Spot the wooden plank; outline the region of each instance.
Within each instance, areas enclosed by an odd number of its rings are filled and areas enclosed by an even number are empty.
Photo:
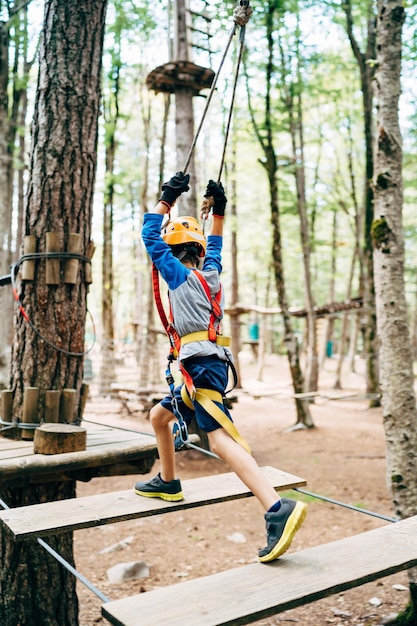
[[[22,448],[14,448],[2,450],[0,452],[0,467],[4,459],[21,459],[24,457],[28,457],[33,455],[33,445],[31,442],[30,448],[26,449]]]
[[[168,502],[158,499],[140,497],[132,490],[96,495],[11,509],[0,512],[0,520],[13,535],[16,541],[23,541],[38,536],[43,536],[143,517],[192,508],[229,500],[247,497],[253,495],[233,472],[183,481],[182,486],[185,499],[179,502]],[[304,479],[271,467],[265,467],[261,469],[269,479],[275,488],[281,490],[306,485]]]
[[[102,606],[102,614],[112,624],[118,626],[153,626],[158,623],[167,626],[182,626],[187,623],[196,626],[219,626],[247,624],[320,599],[417,565],[417,516],[372,531],[284,556],[269,564],[258,563],[245,566],[107,603]]]

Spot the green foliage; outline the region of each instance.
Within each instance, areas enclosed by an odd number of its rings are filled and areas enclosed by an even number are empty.
[[[417,616],[413,604],[410,602],[404,611],[399,613],[395,620],[392,624],[396,626],[417,626]]]

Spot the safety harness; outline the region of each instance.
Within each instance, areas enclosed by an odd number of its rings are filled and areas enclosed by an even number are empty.
[[[177,450],[188,442],[188,429],[179,409],[177,399],[174,392],[175,385],[171,370],[171,364],[174,360],[178,359],[179,368],[185,382],[181,390],[181,397],[188,408],[195,410],[195,403],[200,404],[228,433],[232,438],[250,453],[250,449],[247,443],[239,433],[233,423],[222,410],[219,405],[224,404],[224,399],[221,393],[211,389],[196,388],[190,375],[178,357],[182,346],[192,342],[208,340],[222,346],[230,346],[230,338],[220,334],[219,329],[215,326],[221,316],[221,306],[220,306],[222,286],[214,297],[211,294],[209,286],[203,275],[197,270],[193,270],[200,281],[211,306],[209,326],[207,330],[194,332],[180,337],[173,325],[173,318],[171,305],[169,301],[169,319],[165,312],[161,296],[158,270],[154,264],[152,270],[152,277],[154,297],[156,305],[161,321],[170,341],[170,349],[166,374],[166,379],[170,389],[174,413],[178,421],[174,428],[174,434]],[[227,360],[234,377],[234,387],[237,382],[236,371],[231,361]]]

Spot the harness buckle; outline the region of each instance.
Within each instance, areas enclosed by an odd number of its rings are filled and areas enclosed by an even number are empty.
[[[217,333],[215,329],[211,326],[210,326],[208,330],[208,338],[210,342],[216,343]]]

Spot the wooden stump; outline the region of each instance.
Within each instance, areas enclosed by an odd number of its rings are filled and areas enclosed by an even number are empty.
[[[68,424],[52,424],[46,423],[35,430],[34,441],[34,454],[58,454],[62,453],[82,451],[86,449],[86,429],[81,427]]]

